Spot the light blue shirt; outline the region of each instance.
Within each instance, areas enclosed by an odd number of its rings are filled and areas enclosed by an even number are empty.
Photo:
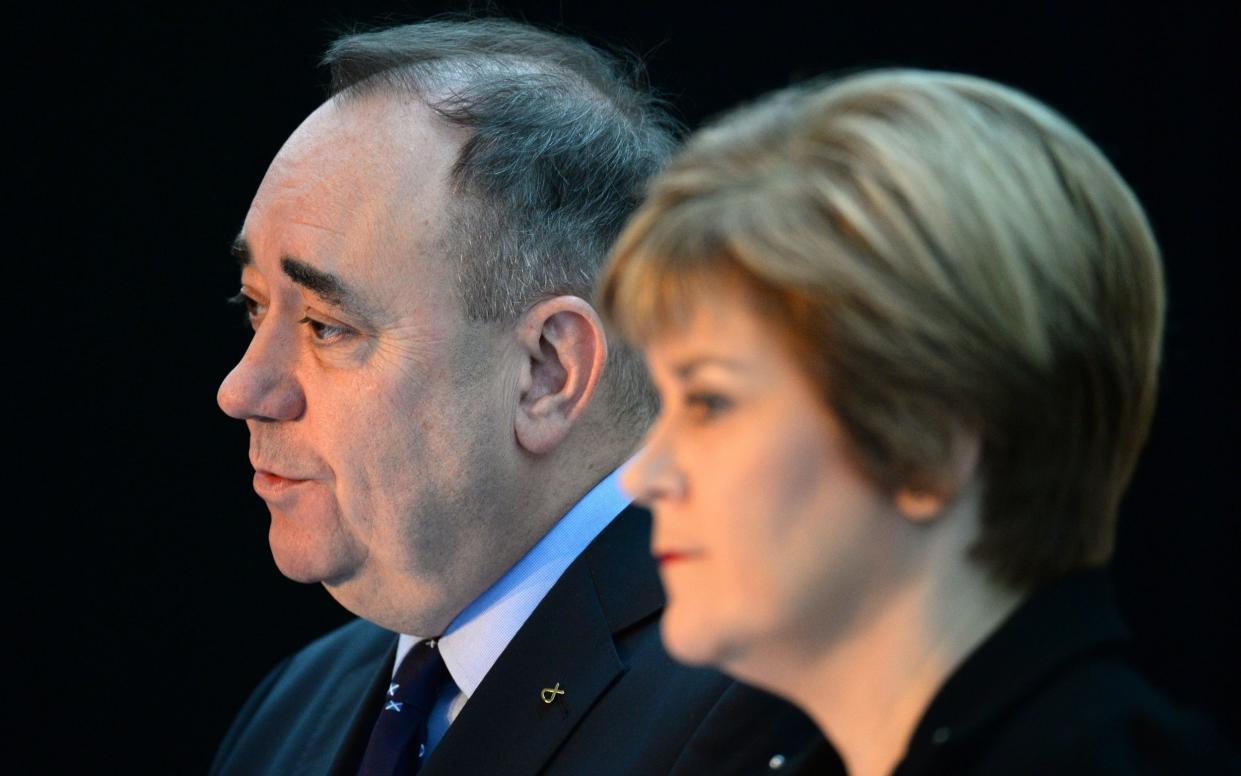
[[[428,721],[428,752],[436,746],[452,722],[515,635],[566,569],[631,501],[619,486],[619,468],[597,484],[536,544],[510,570],[459,614],[438,641],[438,648],[453,681],[441,693]],[[400,634],[393,673],[411,648],[425,637]]]

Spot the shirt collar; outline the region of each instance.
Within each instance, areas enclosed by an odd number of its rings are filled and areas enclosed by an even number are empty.
[[[454,619],[438,642],[440,652],[456,686],[468,697],[472,695],[505,648],[565,570],[615,517],[629,505],[630,498],[622,492],[619,483],[619,468],[596,485],[537,543],[502,577],[469,605]],[[411,648],[425,637],[400,634],[393,672]]]

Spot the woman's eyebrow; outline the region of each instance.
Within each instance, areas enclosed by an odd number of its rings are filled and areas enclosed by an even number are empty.
[[[706,366],[717,366],[733,371],[743,371],[746,366],[745,362],[738,359],[726,356],[710,355],[695,356],[672,366],[674,374],[680,379],[685,380],[692,376],[695,371]]]

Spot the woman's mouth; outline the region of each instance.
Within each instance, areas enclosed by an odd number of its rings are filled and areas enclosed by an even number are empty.
[[[675,551],[669,551],[657,552],[654,556],[660,566],[663,567],[673,563],[691,559],[700,555],[700,552],[692,551]]]

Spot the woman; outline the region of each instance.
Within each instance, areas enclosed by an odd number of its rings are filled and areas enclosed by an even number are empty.
[[[662,632],[671,654],[689,663],[714,665],[800,704],[837,745],[851,773],[1054,773],[1150,767],[1157,755],[1179,769],[1215,745],[1123,662],[1123,634],[1100,569],[1111,553],[1117,505],[1146,436],[1155,398],[1164,302],[1159,252],[1139,203],[1101,153],[1068,122],[1029,97],[977,77],[913,71],[885,71],[789,89],[731,115],[695,137],[659,178],[621,238],[600,291],[600,305],[626,339],[643,347],[662,404],[659,416],[624,482],[656,515],[653,544],[669,599]]]

